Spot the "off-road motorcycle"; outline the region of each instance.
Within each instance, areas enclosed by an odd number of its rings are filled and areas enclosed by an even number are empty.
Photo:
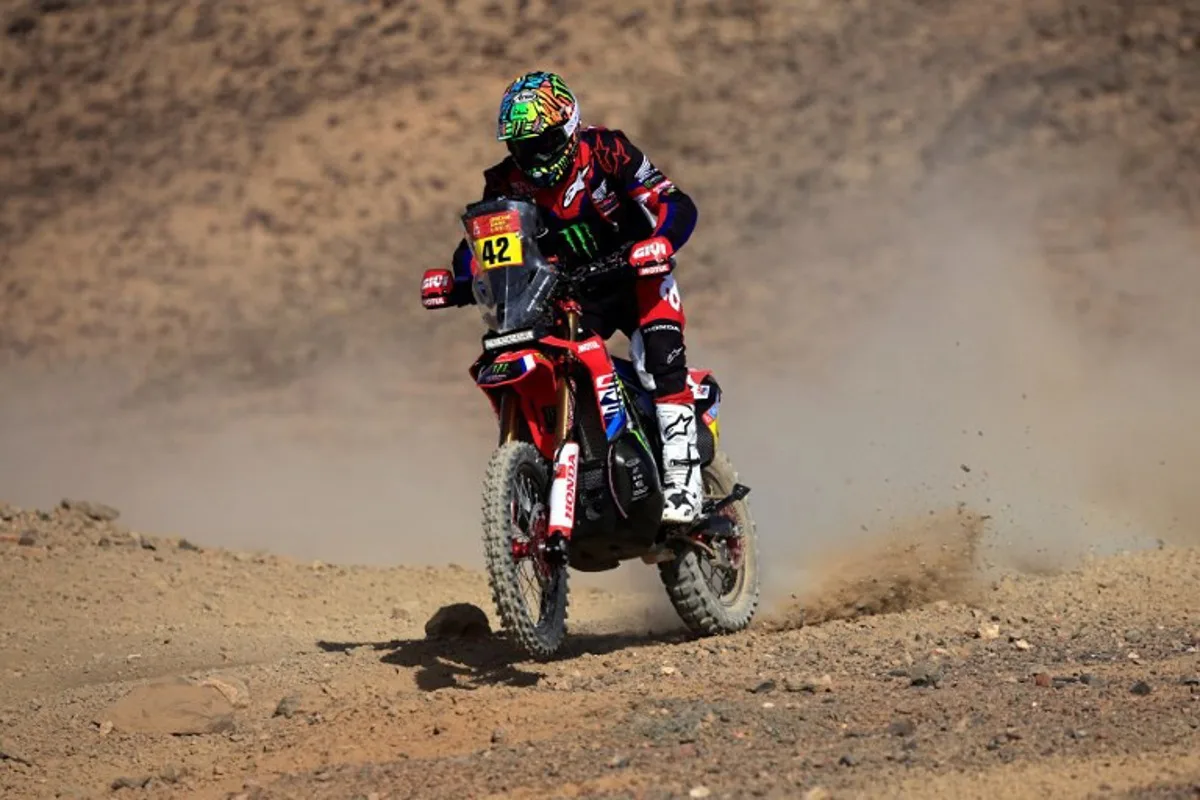
[[[609,570],[634,557],[657,566],[673,606],[690,630],[704,636],[740,631],[750,623],[760,600],[756,531],[747,501],[748,487],[740,484],[730,459],[719,449],[721,388],[710,371],[691,368],[688,382],[695,398],[705,498],[700,516],[691,525],[664,525],[659,431],[652,395],[643,388],[632,360],[613,356],[601,336],[582,329],[578,289],[586,282],[615,269],[630,269],[622,254],[580,269],[560,270],[542,254],[536,239],[541,226],[537,207],[525,201],[503,198],[468,204],[461,219],[475,257],[472,291],[489,331],[482,337],[482,353],[468,373],[488,397],[499,422],[499,442],[487,466],[483,496],[483,534],[489,583],[503,628],[533,658],[548,659],[558,651],[567,634],[568,568],[590,572]]]

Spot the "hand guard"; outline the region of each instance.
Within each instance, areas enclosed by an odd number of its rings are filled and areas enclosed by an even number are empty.
[[[450,305],[451,297],[454,287],[453,273],[447,269],[430,269],[425,271],[421,287],[421,298],[423,306],[428,309],[445,307]]]
[[[631,248],[628,259],[630,265],[634,270],[639,278],[659,276],[671,272],[674,266],[671,258],[674,252],[673,247],[668,239],[662,236],[656,236],[637,243]]]

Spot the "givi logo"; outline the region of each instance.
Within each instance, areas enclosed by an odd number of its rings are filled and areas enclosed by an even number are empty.
[[[638,246],[632,251],[631,258],[642,262],[664,259],[668,253],[666,244],[660,239],[652,239]]]

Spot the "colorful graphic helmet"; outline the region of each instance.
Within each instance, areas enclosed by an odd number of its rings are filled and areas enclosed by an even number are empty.
[[[554,186],[565,177],[577,152],[580,112],[576,98],[559,75],[542,70],[524,74],[508,86],[501,101],[498,122],[497,139],[505,142],[516,164],[536,187]]]

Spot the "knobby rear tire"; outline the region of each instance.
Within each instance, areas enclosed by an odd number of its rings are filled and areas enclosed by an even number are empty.
[[[544,511],[548,498],[549,478],[547,465],[536,448],[527,442],[515,441],[501,445],[494,451],[486,470],[482,505],[485,560],[494,603],[503,628],[534,659],[548,659],[558,651],[565,639],[568,599],[567,566],[550,567],[549,579],[542,585],[540,608],[531,609],[521,589],[520,566],[513,554],[513,539],[519,535],[527,536],[531,531],[520,531],[514,521],[514,501],[518,501],[517,482],[523,475],[532,477],[538,486],[534,499]]]
[[[698,548],[688,546],[673,559],[659,564],[660,577],[678,614],[692,632],[707,636],[731,634],[745,629],[753,619],[760,601],[759,553],[756,530],[747,500],[743,498],[732,506],[742,534],[743,561],[734,590],[725,596],[719,595],[703,571],[706,564],[712,569],[710,557]],[[738,477],[731,461],[723,452],[718,452],[710,465],[704,468],[705,493],[709,496],[726,497],[732,490]]]

